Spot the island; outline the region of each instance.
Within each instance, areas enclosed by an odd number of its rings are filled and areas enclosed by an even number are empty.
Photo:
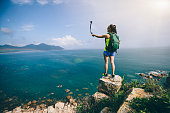
[[[59,46],[49,45],[48,45],[44,43],[40,43],[39,45],[31,44],[20,47],[16,46],[9,45],[5,44],[6,45],[0,45],[0,53],[13,52],[22,51],[37,50],[61,50],[65,49]]]

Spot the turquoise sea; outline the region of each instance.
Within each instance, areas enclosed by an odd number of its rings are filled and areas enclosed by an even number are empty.
[[[61,51],[31,51],[4,53],[0,53],[0,110],[9,109],[15,108],[17,106],[24,105],[30,101],[35,100],[40,103],[44,100],[47,104],[51,104],[56,102],[57,100],[65,98],[69,94],[64,91],[68,89],[74,94],[70,94],[75,98],[82,95],[82,96],[90,94],[90,95],[94,94],[97,90],[98,81],[100,77],[102,77],[101,73],[104,72],[104,67],[103,50],[63,50]],[[141,73],[158,70],[166,71],[170,71],[170,48],[147,48],[143,49],[137,48],[139,49],[120,49],[116,55],[115,58],[116,71],[115,74],[120,75],[122,78],[124,74],[128,81],[138,79],[136,80],[141,80],[142,78],[134,73]],[[111,66],[109,66],[109,73],[111,73]],[[62,87],[57,87],[58,85],[62,85]],[[46,101],[50,99],[53,101]]]

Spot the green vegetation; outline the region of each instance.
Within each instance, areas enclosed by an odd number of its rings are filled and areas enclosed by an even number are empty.
[[[123,77],[122,85],[120,90],[116,93],[111,95],[109,99],[102,99],[101,101],[97,102],[96,103],[92,97],[93,96],[86,97],[81,100],[80,104],[77,108],[77,111],[80,113],[98,113],[105,107],[109,107],[111,111],[111,112],[116,113],[127,97],[128,95],[131,91],[133,87],[136,88],[141,88],[145,89],[146,92],[149,92],[153,94],[155,96],[148,98],[137,98],[133,99],[130,103],[130,107],[131,107],[138,113],[138,112],[143,113],[166,113],[170,108],[170,98],[167,90],[163,89],[163,87],[157,83],[158,82],[150,79],[146,80],[144,84],[141,83],[136,80],[129,83],[127,83],[126,79]]]
[[[146,92],[149,92],[153,94],[155,96],[148,98],[134,98],[130,103],[130,107],[134,109],[135,109],[136,113],[169,113],[170,109],[170,98],[169,91],[165,89],[160,85],[159,85],[157,81],[149,79],[145,81],[145,83],[144,88]]]
[[[147,79],[149,80],[145,80],[145,83],[144,88],[146,92],[150,92],[154,94],[155,95],[162,94],[164,91],[165,93],[165,91],[161,85],[159,85],[157,80]]]
[[[136,88],[143,88],[144,86],[143,84],[139,84],[141,83],[137,81],[138,80],[132,81],[129,83],[128,84],[126,79],[125,76],[123,76],[122,85],[120,90],[122,90],[126,92],[127,91],[133,87]]]
[[[136,110],[136,113],[169,113],[170,109],[170,97],[168,95],[164,95],[160,97],[156,96],[148,98],[136,98],[131,101],[130,104],[131,107]]]

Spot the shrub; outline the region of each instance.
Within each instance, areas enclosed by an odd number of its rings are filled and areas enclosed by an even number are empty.
[[[125,76],[123,76],[121,89],[119,90],[124,90],[125,92],[129,90],[134,87],[135,88],[143,88],[144,87],[143,84],[142,84],[138,81],[137,80],[133,81],[132,81],[129,83],[128,84],[125,78]]]
[[[165,91],[161,85],[159,85],[157,81],[152,79],[149,79],[145,81],[145,83],[144,88],[146,92],[150,92],[154,94],[155,95],[162,95]]]
[[[77,109],[76,107],[78,113],[97,113],[101,111],[104,107],[106,107],[109,101],[108,99],[104,98],[99,101],[100,102],[95,102],[94,98],[91,96],[85,96],[87,97],[83,97],[79,106],[77,106]]]
[[[131,107],[136,110],[137,113],[143,113],[141,112],[152,113],[169,113],[170,107],[170,100],[169,96],[165,94],[166,95],[164,95],[160,97],[156,96],[148,98],[134,98],[130,103],[130,107]]]
[[[170,93],[167,90],[163,89],[164,88],[160,85],[159,85],[157,81],[152,79],[149,79],[145,81],[144,88],[146,92],[150,92],[155,96],[148,98],[135,98],[130,102],[130,106],[134,109],[135,109],[137,113],[146,113],[144,112],[149,113],[168,113],[170,109],[170,98],[168,93]]]

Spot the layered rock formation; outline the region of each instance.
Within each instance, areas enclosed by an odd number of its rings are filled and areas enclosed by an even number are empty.
[[[108,107],[103,108],[100,112],[101,113],[112,113],[110,108]]]
[[[98,102],[103,99],[107,99],[111,97],[108,97],[112,94],[113,94],[118,91],[119,91],[120,87],[121,89],[122,82],[121,84],[122,80],[121,77],[119,75],[115,75],[115,76],[114,80],[110,80],[110,76],[112,75],[108,75],[108,77],[100,78],[98,88],[98,92],[97,92],[93,95],[92,95],[96,103],[97,102]]]
[[[113,94],[116,92],[118,92],[121,87],[122,83],[121,84],[122,80],[121,77],[117,75],[116,74],[113,80],[113,81],[108,78],[101,78],[99,81],[98,91],[100,92],[108,95]]]
[[[137,97],[142,98],[148,98],[152,96],[154,96],[150,94],[145,92],[144,89],[138,88],[133,88],[132,91],[128,96],[122,105],[119,109],[117,113],[133,113],[134,112],[132,108],[130,108],[129,103],[132,99]]]
[[[96,103],[97,102],[98,102],[103,99],[108,99],[109,97],[109,96],[105,94],[100,92],[97,92],[93,95],[92,95]]]
[[[98,92],[96,92],[93,96],[97,102],[102,99],[105,98],[111,98],[109,97],[112,93],[112,95],[116,92],[118,92],[121,87],[122,83],[122,80],[120,76],[116,75],[114,81],[109,80],[111,79],[105,78],[101,78],[99,81]],[[134,112],[134,111],[129,105],[129,103],[132,99],[137,97],[142,98],[148,98],[152,96],[154,96],[150,94],[145,92],[144,89],[140,88],[133,88],[132,90],[131,88],[129,95],[128,93],[127,97],[124,102],[121,106],[117,112],[118,113],[125,113]],[[102,109],[100,113],[110,113],[110,108],[106,107]]]
[[[77,104],[73,105],[72,105],[68,103],[58,102],[55,104],[55,108],[52,104],[52,106],[50,106],[43,108],[35,108],[37,109],[32,108],[26,109],[22,109],[21,106],[20,106],[16,108],[11,111],[5,111],[5,113],[76,113],[75,109],[76,109]]]

